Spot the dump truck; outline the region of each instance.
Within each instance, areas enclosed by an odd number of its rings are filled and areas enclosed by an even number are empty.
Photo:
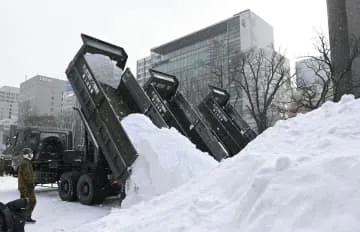
[[[150,70],[151,78],[143,88],[139,85],[131,71],[125,67],[128,56],[123,48],[81,33],[83,44],[67,67],[66,74],[80,107],[75,109],[78,113],[85,129],[84,136],[84,150],[75,150],[71,143],[72,133],[64,131],[53,131],[47,136],[41,136],[50,131],[29,128],[17,136],[13,153],[14,172],[16,173],[16,163],[19,163],[20,151],[25,147],[31,147],[34,151],[35,155],[32,161],[36,177],[36,184],[42,184],[57,183],[60,198],[65,201],[73,201],[78,200],[83,204],[89,205],[101,203],[107,196],[118,195],[121,201],[125,196],[125,184],[131,173],[131,167],[139,155],[121,124],[123,118],[132,113],[140,113],[148,116],[157,127],[175,127],[181,133],[186,136],[201,150],[207,152],[219,161],[234,154],[234,150],[230,150],[219,133],[201,115],[184,97],[178,90],[179,83],[176,77],[154,70]],[[46,149],[46,144],[52,144],[52,148]],[[239,116],[233,112],[235,122]],[[211,112],[206,113],[202,112],[205,116]],[[221,107],[227,106],[221,103]]]
[[[178,89],[179,85],[179,82],[176,76],[164,73],[153,69],[149,69],[150,76],[149,80],[145,83],[143,88],[160,113],[162,117],[169,127],[174,127],[181,133],[192,141],[198,149],[204,152],[208,152],[212,157],[218,161],[228,157],[229,155],[222,145],[211,130],[206,125],[195,108],[190,104]]]
[[[123,48],[117,46],[84,34],[81,34],[83,44],[67,68],[66,74],[81,107],[77,110],[85,128],[85,150],[80,163],[80,168],[75,167],[74,170],[62,173],[59,182],[59,194],[61,199],[69,201],[77,199],[84,204],[100,203],[106,196],[119,194],[125,198],[125,183],[131,172],[131,166],[137,158],[138,154],[121,124],[121,120],[131,113],[141,113],[147,115],[159,128],[167,125],[142,88],[137,82],[129,69],[124,67],[128,56]]]
[[[198,108],[204,118],[206,123],[212,130],[228,152],[230,156],[234,156],[244,148],[250,141],[256,137],[256,133],[252,130],[245,120],[243,120],[239,113],[233,108],[229,102],[230,94],[226,90],[213,86],[209,85],[210,91],[199,104]]]
[[[131,172],[131,166],[137,158],[138,154],[121,124],[121,120],[130,113],[141,113],[146,115],[159,127],[167,127],[166,123],[148,96],[137,82],[129,69],[124,69],[128,57],[124,49],[117,46],[84,34],[81,35],[83,44],[66,69],[66,75],[78,100],[80,107],[75,109],[78,113],[85,129],[84,136],[84,150],[75,150],[71,143],[72,133],[56,131],[48,131],[31,128],[27,128],[19,131],[13,148],[9,150],[12,155],[14,172],[17,173],[17,167],[21,158],[21,152],[24,147],[30,147],[34,152],[33,164],[36,184],[46,184],[57,183],[60,198],[65,201],[73,201],[78,200],[83,204],[89,205],[101,203],[107,196],[118,195],[122,200],[125,196],[125,183]],[[52,136],[48,139],[44,134],[49,132]],[[51,143],[52,150],[45,147]]]

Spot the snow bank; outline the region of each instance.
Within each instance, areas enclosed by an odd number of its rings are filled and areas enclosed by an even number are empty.
[[[282,121],[266,131],[250,144],[238,155],[221,163],[217,168],[206,176],[194,178],[174,191],[127,209],[114,210],[110,215],[99,220],[91,225],[91,231],[111,232],[116,231],[192,231],[196,232],[215,231],[229,232],[234,231],[268,232],[289,231],[323,232],[334,231],[358,231],[360,227],[360,153],[359,145],[360,137],[360,100],[355,100],[350,96],[344,96],[340,103],[325,103],[322,108],[286,121]],[[84,227],[80,232],[89,229]]]
[[[187,138],[183,136],[174,128],[168,129],[166,128],[160,129],[155,126],[148,117],[141,114],[131,114],[122,120],[123,125],[140,156],[135,162],[132,169],[132,174],[129,179],[127,189],[127,197],[123,202],[122,207],[127,207],[138,202],[151,199],[155,196],[158,196],[175,188],[185,183],[192,177],[197,176],[214,168],[218,163],[209,155],[198,150]]]

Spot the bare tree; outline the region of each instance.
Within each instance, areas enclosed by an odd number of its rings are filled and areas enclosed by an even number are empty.
[[[296,89],[292,97],[295,106],[292,112],[306,112],[317,108],[321,106],[324,102],[333,98],[334,96],[334,86],[331,79],[329,75],[331,75],[327,65],[325,62],[320,61],[318,59],[309,58],[303,61],[304,65],[302,68],[304,68],[307,70],[303,74],[299,72],[296,73],[298,80]],[[306,80],[306,78],[312,78],[310,80]],[[310,75],[310,77],[307,77],[306,74]]]
[[[350,44],[350,53],[349,57],[344,59],[340,65],[331,59],[331,50],[329,41],[325,34],[318,32],[314,44],[316,54],[304,57],[306,66],[312,76],[313,80],[308,83],[304,80],[300,79],[295,93],[292,98],[295,106],[292,110],[295,113],[300,111],[305,112],[318,108],[327,100],[339,101],[343,93],[352,93],[352,89],[359,86],[360,83],[351,83],[351,80],[346,80],[351,72],[353,63],[360,54],[360,38],[352,37]],[[301,76],[297,73],[298,78]]]
[[[240,64],[233,67],[230,83],[233,83],[241,88],[247,102],[246,107],[256,124],[259,133],[262,132],[274,123],[274,121],[278,119],[279,114],[278,110],[280,105],[287,93],[287,87],[290,83],[290,69],[286,57],[279,53],[273,50],[269,51],[262,49],[252,49],[239,55],[238,60],[234,62]]]
[[[252,49],[246,52],[236,51],[227,51],[226,42],[214,40],[210,45],[209,59],[203,64],[208,71],[208,79],[212,85],[225,89],[231,94],[231,104],[243,114],[244,105],[255,123],[258,131],[260,133],[273,124],[280,116],[281,111],[284,111],[284,102],[281,98],[281,90],[285,83],[290,84],[290,72],[287,59],[281,54],[276,52],[271,49],[267,50],[261,49]],[[290,89],[285,92],[289,93]]]

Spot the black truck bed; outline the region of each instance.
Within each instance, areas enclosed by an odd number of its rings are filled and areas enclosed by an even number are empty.
[[[82,112],[91,132],[94,136],[115,178],[125,180],[129,174],[129,168],[136,159],[138,155],[127,134],[122,126],[120,121],[123,115],[127,115],[130,110],[120,103],[124,101],[122,94],[117,93],[117,85],[119,85],[121,77],[127,59],[127,55],[123,48],[108,43],[82,34],[83,45],[67,68],[66,74],[72,86],[74,92],[81,107]]]

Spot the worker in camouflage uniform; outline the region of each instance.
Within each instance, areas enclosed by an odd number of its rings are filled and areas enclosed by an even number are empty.
[[[21,163],[19,167],[18,176],[18,188],[20,192],[20,197],[23,198],[28,198],[29,202],[26,209],[26,222],[33,223],[37,222],[36,221],[32,219],[31,215],[36,204],[36,199],[34,190],[35,186],[34,179],[34,173],[31,161],[33,157],[33,151],[29,148],[24,148],[23,151],[23,157]]]

